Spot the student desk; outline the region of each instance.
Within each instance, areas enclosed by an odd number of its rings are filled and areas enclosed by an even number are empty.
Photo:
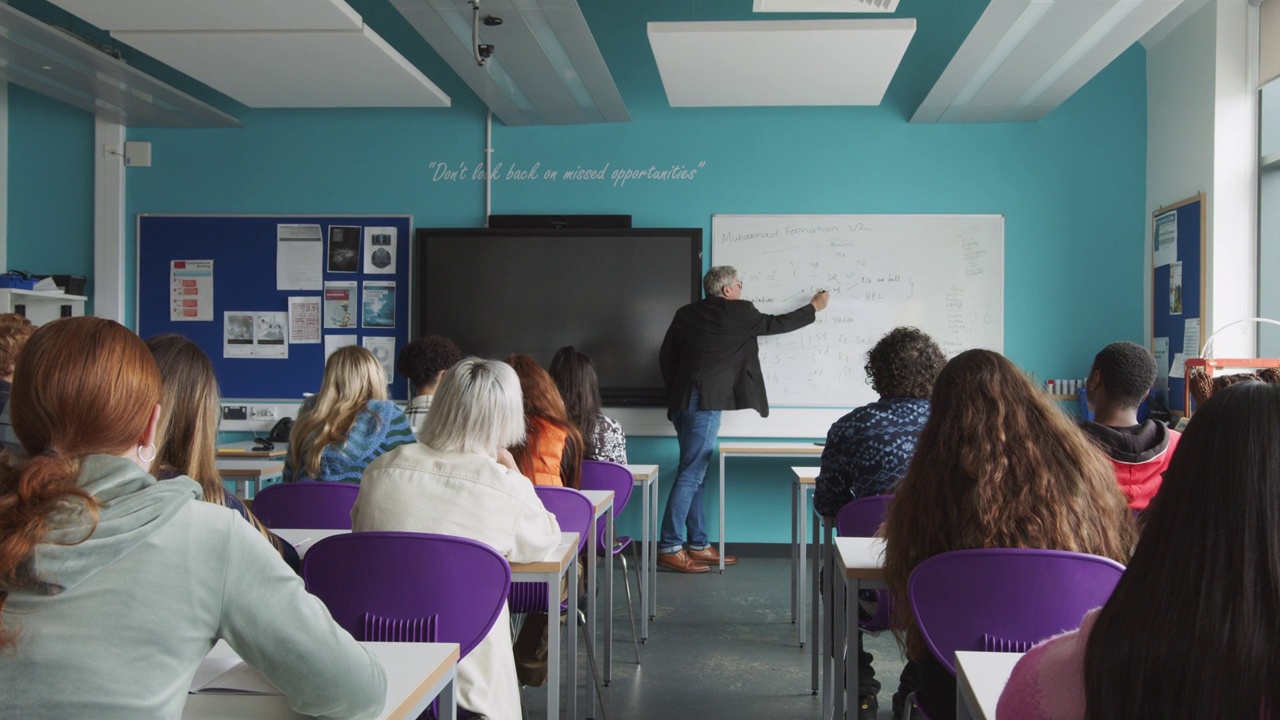
[[[726,472],[726,459],[730,457],[766,457],[789,458],[821,456],[823,446],[807,442],[780,442],[772,443],[750,442],[725,442],[719,444],[719,464],[720,476],[719,499],[719,518],[720,522],[719,545],[720,562],[719,571],[723,573],[724,569],[723,559],[725,551],[725,490],[727,483]]]
[[[804,606],[805,594],[807,549],[805,545],[808,518],[809,498],[816,489],[816,478],[821,468],[815,467],[792,467],[791,520],[791,621],[797,625],[799,645],[802,649],[805,644],[805,610]],[[813,589],[817,592],[817,576],[814,572]],[[817,552],[816,545],[811,551]]]
[[[578,533],[561,533],[560,543],[542,560],[529,563],[511,563],[511,582],[544,583],[547,589],[548,608],[554,613],[560,605],[560,580],[568,574],[568,587],[576,588],[578,583],[576,558],[579,539]],[[560,622],[550,621],[548,625],[548,657],[558,659],[548,663],[547,719],[559,718],[560,694]],[[567,671],[565,681],[567,696],[567,717],[576,718],[577,623],[571,618],[567,624]],[[310,547],[323,538],[352,531],[344,529],[280,529],[273,532],[296,547],[300,557],[304,557]],[[612,492],[609,496],[611,509]]]
[[[440,714],[443,719],[456,719],[456,668],[459,658],[459,645],[452,643],[401,643],[367,642],[360,644],[372,652],[383,667],[387,680],[387,695],[380,719],[415,719],[436,699],[440,699]],[[252,719],[300,718],[291,709],[284,695],[250,695],[219,693],[203,693],[188,696],[182,715],[185,720],[201,720],[230,717]],[[208,657],[236,657],[235,651],[221,639],[210,652]]]
[[[1023,653],[978,652],[956,651],[957,688],[957,720],[995,720],[998,700],[1016,663],[1021,659]]]
[[[283,460],[288,452],[288,443],[273,443],[274,447],[270,450],[253,450],[254,446],[259,444],[254,441],[243,441],[225,444],[217,446],[217,454],[219,458],[235,458],[274,459]]]
[[[642,488],[642,511],[640,597],[641,614],[640,623],[640,638],[642,642],[647,641],[649,635],[648,628],[649,622],[656,617],[657,547],[659,531],[658,493],[659,465],[626,465],[633,477],[633,485]]]
[[[595,534],[595,529],[601,516],[606,516],[605,547],[613,548],[615,534],[614,515],[614,492],[602,490],[581,491],[593,504],[592,534],[587,541],[586,584],[587,601],[586,610],[586,640],[595,648],[597,605],[597,595],[596,591],[598,572],[597,565],[598,543]],[[604,559],[605,572],[604,585],[605,601],[603,683],[607,686],[611,678],[613,597],[613,555],[609,551]],[[587,682],[587,717],[593,717],[596,700],[595,683]],[[576,654],[576,646],[570,644],[570,654]],[[575,619],[571,611],[570,623]]]
[[[263,459],[250,459],[238,457],[219,457],[216,461],[216,467],[223,480],[234,482],[236,495],[245,500],[251,500],[262,486],[263,481],[283,477],[284,463],[277,460]]]
[[[829,684],[825,690],[832,698],[833,713],[824,717],[833,718],[843,717],[845,708],[857,708],[859,681],[855,642],[847,642],[848,652],[840,651],[846,640],[858,632],[858,591],[865,589],[881,589],[885,587],[883,566],[885,542],[882,538],[853,538],[834,538],[835,560],[840,581],[831,583],[835,591],[831,613],[835,620],[835,682]],[[839,692],[843,686],[844,698]]]

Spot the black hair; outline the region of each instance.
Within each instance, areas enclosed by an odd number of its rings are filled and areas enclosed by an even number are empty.
[[[408,378],[415,389],[431,384],[441,371],[447,370],[462,359],[461,350],[453,340],[441,335],[430,335],[413,341],[403,347],[397,357],[396,369],[398,373]]]
[[[1095,357],[1091,372],[1096,371],[1109,399],[1121,407],[1136,408],[1147,396],[1157,377],[1157,366],[1153,354],[1143,346],[1129,341],[1120,341],[1106,346]]]
[[[946,362],[946,358],[937,344],[929,335],[914,327],[899,327],[892,330],[879,340],[873,348],[867,352],[864,368],[869,383],[883,398],[930,398],[935,380]]]
[[[1087,719],[1096,720],[1138,717],[1181,718],[1272,717],[1280,706],[1280,546],[1280,387],[1259,383],[1242,383],[1218,391],[1198,409],[1178,444],[1158,493],[1145,513],[1145,529],[1125,573],[1097,618],[1087,643],[1084,669]]]
[[[601,410],[602,400],[598,384],[598,378],[593,362],[589,356],[576,350],[573,346],[564,346],[557,351],[549,367],[549,372],[564,401],[569,421],[576,426],[583,437],[586,445],[586,455],[590,456],[596,453],[593,441],[593,429]]]

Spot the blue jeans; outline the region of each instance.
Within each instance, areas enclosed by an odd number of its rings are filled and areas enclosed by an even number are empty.
[[[706,477],[712,452],[716,442],[722,413],[718,410],[699,410],[699,391],[694,387],[687,408],[676,413],[672,419],[680,448],[680,458],[675,480],[669,496],[663,520],[659,545],[660,552],[671,553],[681,550],[686,532],[689,546],[696,550],[705,549],[708,545],[703,503]]]

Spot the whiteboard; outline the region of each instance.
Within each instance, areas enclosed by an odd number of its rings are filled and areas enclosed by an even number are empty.
[[[877,400],[863,369],[866,352],[888,331],[900,325],[915,326],[930,334],[950,357],[966,349],[979,347],[1003,352],[1003,215],[714,215],[712,221],[712,264],[734,266],[743,285],[743,296],[764,313],[779,314],[801,307],[817,290],[830,290],[831,302],[812,325],[792,333],[759,338],[760,358],[771,407],[855,407]]]

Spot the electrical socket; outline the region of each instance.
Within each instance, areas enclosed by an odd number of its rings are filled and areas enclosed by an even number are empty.
[[[277,414],[275,406],[253,406],[251,410],[251,420],[272,420],[276,419]]]

